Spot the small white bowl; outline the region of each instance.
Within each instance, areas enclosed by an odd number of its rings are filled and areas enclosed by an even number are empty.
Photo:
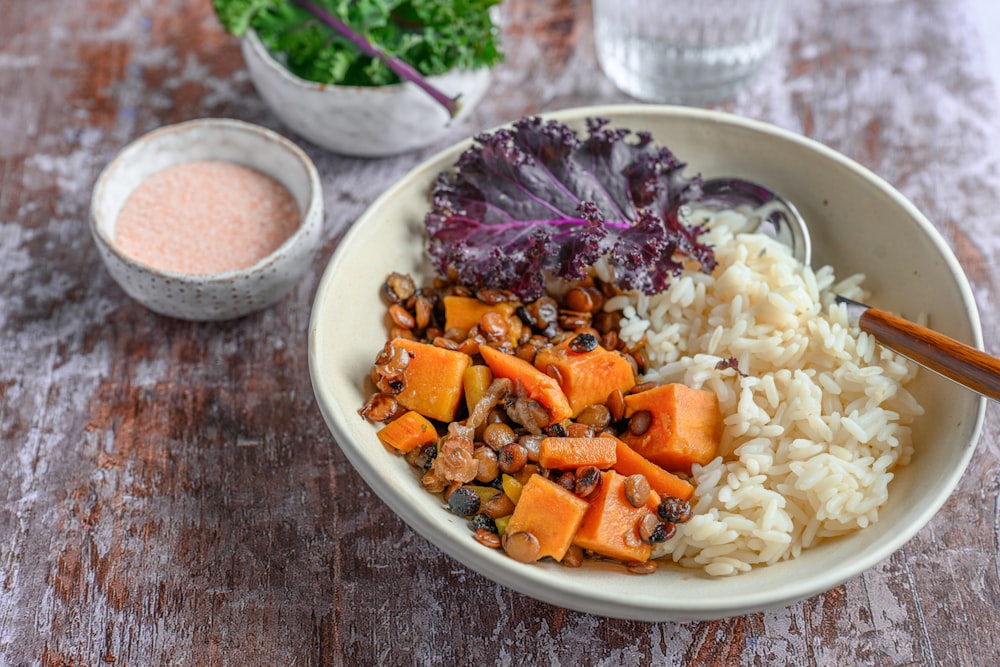
[[[226,119],[199,119],[161,128],[143,136],[128,145],[107,165],[98,178],[92,196],[90,216],[91,231],[107,270],[126,293],[155,312],[180,319],[204,321],[233,319],[269,306],[285,295],[306,273],[319,246],[323,220],[323,202],[318,172],[309,157],[295,144],[271,130],[241,121]],[[278,248],[252,266],[217,274],[195,275],[159,269],[124,254],[114,242],[118,216],[130,194],[154,174],[174,165],[199,160],[227,161],[257,170],[277,180],[290,192],[302,213],[301,224]]]
[[[441,152],[413,170],[379,198],[342,239],[318,287],[310,324],[309,355],[311,377],[319,407],[340,448],[375,492],[419,534],[468,567],[505,586],[552,604],[600,615],[649,621],[717,619],[787,605],[830,589],[887,559],[928,523],[952,492],[969,462],[981,432],[986,400],[932,373],[920,372],[910,389],[927,410],[914,427],[912,462],[895,470],[887,503],[879,510],[879,522],[844,537],[823,542],[793,559],[728,578],[711,578],[702,571],[665,565],[649,576],[635,576],[591,562],[575,569],[544,561],[527,566],[474,541],[466,520],[447,511],[438,497],[423,490],[409,463],[380,444],[374,428],[356,413],[368,396],[366,381],[374,358],[387,335],[379,289],[391,270],[422,277],[429,273],[423,222],[432,183],[472,143],[468,141]],[[936,229],[905,197],[867,169],[815,141],[766,124],[718,112],[690,108],[634,105],[566,110],[550,115],[582,131],[584,118],[607,117],[616,127],[651,131],[655,141],[689,163],[687,174],[742,176],[767,184],[791,199],[810,222],[816,267],[830,263],[841,277],[864,271],[876,305],[913,317],[926,312],[940,331],[978,347],[983,340],[973,293],[954,255]],[[405,559],[409,548],[402,544],[394,559]]]
[[[484,95],[490,80],[490,69],[458,70],[437,76],[428,77],[428,81],[449,96],[460,95],[461,110],[453,120],[446,110],[425,92],[411,82],[376,87],[340,86],[320,84],[297,77],[271,55],[254,31],[250,29],[242,39],[241,48],[252,81],[257,91],[272,111],[283,123],[309,141],[334,152],[353,156],[376,157],[398,154],[430,145],[445,136],[454,124],[462,120]]]

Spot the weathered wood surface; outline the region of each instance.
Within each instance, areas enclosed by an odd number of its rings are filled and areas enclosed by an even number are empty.
[[[384,188],[441,145],[388,160],[356,160],[330,155],[302,141],[322,172],[328,209],[325,244],[308,278],[278,306],[235,323],[193,324],[158,317],[129,300],[104,272],[86,226],[90,189],[100,169],[125,142],[157,126],[201,116],[237,117],[284,130],[253,93],[234,40],[222,34],[205,0],[16,0],[0,14],[0,665],[671,664],[1000,665],[1000,584],[997,565],[998,413],[992,405],[976,457],[956,493],[926,529],[886,562],[824,595],[782,609],[710,623],[652,624],[608,620],[552,607],[500,588],[444,556],[398,520],[364,485],[326,430],[312,399],[306,364],[306,323],[318,276],[345,229]],[[763,77],[725,108],[810,135],[869,166],[903,191],[932,219],[961,259],[977,292],[990,352],[1000,353],[1000,200],[997,92],[987,73],[976,28],[953,0],[800,0],[790,3],[784,39]],[[595,69],[587,0],[510,0],[504,10],[508,61],[497,69],[490,94],[454,138],[536,111],[625,100]]]

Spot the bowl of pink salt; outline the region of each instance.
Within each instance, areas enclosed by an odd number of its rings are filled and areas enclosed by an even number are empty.
[[[97,180],[91,202],[91,231],[108,271],[126,293],[155,312],[180,319],[206,321],[238,318],[271,305],[286,295],[309,269],[320,242],[323,214],[321,187],[316,167],[302,149],[275,132],[253,124],[229,119],[200,119],[160,128],[127,145],[107,166]]]

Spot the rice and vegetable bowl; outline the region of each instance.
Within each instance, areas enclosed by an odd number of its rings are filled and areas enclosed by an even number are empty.
[[[867,297],[859,275],[837,282],[831,266],[814,271],[793,258],[788,248],[765,234],[732,234],[741,224],[712,224],[708,234],[718,265],[711,275],[686,270],[666,292],[653,296],[632,292],[612,299],[605,307],[623,311],[620,336],[633,344],[644,338],[649,365],[644,378],[711,390],[718,396],[725,421],[719,457],[691,472],[697,491],[691,519],[655,552],[685,566],[703,568],[711,575],[733,574],[796,556],[822,539],[842,535],[875,523],[888,495],[894,469],[911,460],[911,425],[924,410],[906,388],[916,372],[915,364],[876,344],[871,336],[848,324],[845,306],[834,303],[833,294],[861,300]],[[720,369],[720,361],[735,359],[731,368]]]
[[[371,395],[358,413],[376,425],[380,442],[414,467],[416,484],[441,497],[444,509],[467,520],[477,542],[526,563],[549,558],[574,568],[587,558],[615,560],[640,575],[667,563],[721,577],[795,558],[822,541],[877,523],[896,469],[912,458],[911,428],[924,410],[907,388],[917,368],[848,322],[846,308],[834,298],[867,299],[861,274],[838,279],[830,266],[814,271],[794,258],[788,248],[766,234],[748,233],[744,211],[697,209],[700,179],[683,177],[684,164],[643,134],[606,128],[606,121],[590,120],[585,141],[559,123],[525,119],[508,129],[484,136],[435,182],[426,223],[430,259],[438,277],[421,288],[407,275],[391,273],[382,287],[389,337],[370,370]]]

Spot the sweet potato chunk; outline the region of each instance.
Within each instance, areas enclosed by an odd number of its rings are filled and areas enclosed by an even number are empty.
[[[612,468],[623,476],[641,474],[645,476],[653,490],[661,496],[674,497],[689,501],[694,491],[694,486],[689,482],[677,476],[645,458],[622,441],[610,435],[603,435],[604,439],[613,440],[616,446],[616,461],[612,464]]]
[[[645,561],[649,559],[652,551],[652,546],[641,541],[638,530],[638,523],[646,514],[650,513],[650,503],[641,507],[634,507],[627,498],[625,492],[625,477],[612,470],[603,473],[602,483],[596,493],[590,500],[590,506],[572,542],[584,549],[588,549],[605,556],[623,561]]]
[[[483,316],[490,312],[500,316],[508,328],[505,338],[511,345],[515,345],[521,333],[522,324],[519,318],[515,317],[516,306],[509,302],[502,302],[494,304],[485,303],[474,297],[467,297],[450,295],[443,298],[445,314],[445,329],[457,328],[468,331],[477,325],[481,324]]]
[[[538,461],[543,467],[553,469],[573,469],[584,466],[595,466],[603,470],[612,466],[616,460],[616,442],[606,437],[546,437],[541,441],[538,454]]]
[[[471,357],[463,353],[401,338],[395,338],[391,345],[405,349],[410,355],[410,361],[403,373],[405,387],[396,397],[399,404],[428,418],[446,422],[453,421],[463,396],[463,376],[466,368],[471,365]]]
[[[633,419],[638,412],[647,411],[650,418],[648,427],[638,435],[627,429],[620,438],[642,456],[669,471],[690,472],[693,464],[706,464],[715,457],[721,440],[723,424],[718,398],[713,392],[689,388],[681,384],[668,384],[624,397],[625,416]]]
[[[528,396],[543,406],[550,415],[549,425],[569,418],[573,414],[569,402],[556,380],[537,369],[526,361],[515,356],[484,345],[480,347],[480,353],[495,376],[520,381]]]
[[[540,547],[538,558],[550,556],[557,560],[561,560],[570,546],[589,506],[587,502],[561,486],[537,474],[531,476],[522,489],[514,511],[506,528],[506,533],[529,532],[538,540]]]
[[[426,417],[412,410],[405,413],[391,422],[377,432],[377,436],[385,445],[389,446],[402,453],[406,453],[422,445],[435,441],[438,435],[434,426]]]
[[[573,339],[568,339],[558,345],[540,350],[535,359],[535,367],[544,372],[549,373],[549,367],[554,368],[559,378],[561,388],[567,397],[574,417],[587,407],[596,404],[604,404],[611,393],[617,389],[626,392],[635,385],[636,381],[632,367],[622,354],[599,346],[588,352],[575,352],[570,345]]]

